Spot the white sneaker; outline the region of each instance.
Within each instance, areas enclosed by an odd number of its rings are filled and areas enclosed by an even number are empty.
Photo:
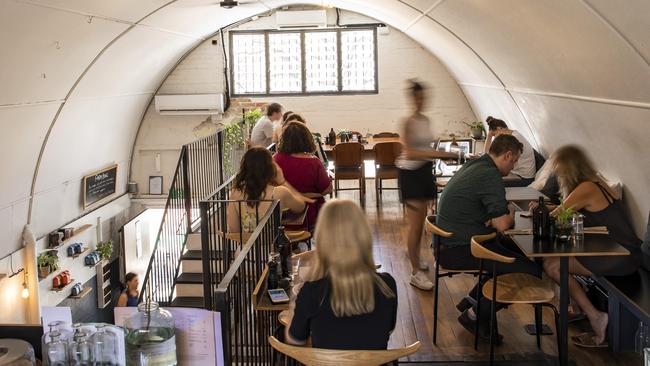
[[[428,278],[426,274],[424,272],[418,271],[415,275],[411,275],[410,282],[410,284],[422,290],[426,291],[430,291],[433,289],[434,285]]]
[[[422,271],[427,271],[429,270],[429,266],[427,262],[423,260],[420,261],[419,269]]]

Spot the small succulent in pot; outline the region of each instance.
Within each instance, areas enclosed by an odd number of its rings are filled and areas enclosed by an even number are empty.
[[[465,124],[470,127],[471,136],[475,139],[479,140],[482,139],[485,132],[485,128],[482,122],[478,121],[476,122],[470,122],[472,123],[462,122]]]
[[[57,252],[52,253],[52,251],[47,251],[42,253],[37,257],[37,261],[39,277],[44,278],[50,274],[58,269],[58,258],[55,253]]]
[[[571,220],[575,212],[573,208],[565,206],[563,201],[555,212],[555,232],[556,236],[559,241],[568,241],[572,234],[572,225]]]

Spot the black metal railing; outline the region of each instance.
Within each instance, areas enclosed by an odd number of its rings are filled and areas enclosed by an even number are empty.
[[[171,302],[188,234],[197,228],[197,222],[200,218],[199,202],[222,186],[225,180],[224,155],[232,153],[231,149],[224,148],[224,130],[215,134],[182,146],[179,158],[171,184],[160,227],[157,235],[155,244],[143,283],[140,300],[147,299],[166,305]]]
[[[262,274],[268,259],[268,254],[273,251],[274,241],[277,235],[280,222],[280,209],[278,201],[273,201],[270,208],[262,215],[256,228],[241,247],[218,284],[207,287],[204,295],[206,307],[210,309],[221,313],[222,333],[225,365],[243,364],[254,365],[272,365],[273,353],[266,338],[275,333],[277,313],[263,310],[255,310],[253,303],[253,293],[257,283]],[[206,268],[204,260],[204,280],[206,272],[210,273],[217,272],[218,268]]]

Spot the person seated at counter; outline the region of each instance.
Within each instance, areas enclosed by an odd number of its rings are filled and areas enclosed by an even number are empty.
[[[316,226],[315,239],[317,243],[310,280],[305,282],[297,296],[292,320],[286,328],[286,341],[291,344],[304,345],[310,337],[314,348],[358,350],[379,350],[387,348],[389,337],[396,324],[398,300],[396,282],[390,274],[376,272],[372,246],[373,242],[370,227],[365,214],[355,202],[348,200],[333,200],[323,206]]]
[[[584,226],[606,226],[611,238],[630,251],[630,255],[606,257],[569,257],[569,274],[588,276],[623,276],[635,273],[641,264],[641,241],[635,233],[620,199],[594,167],[590,160],[581,148],[570,145],[558,149],[553,155],[553,168],[559,184],[564,207],[570,207],[584,215]],[[586,315],[594,332],[584,333],[572,339],[577,346],[591,347],[607,347],[605,340],[609,315],[596,309],[573,276],[569,276],[569,292],[572,299]],[[544,263],[544,270],[555,282],[560,283],[560,258],[545,258]],[[532,203],[530,208],[534,209],[537,205]],[[558,208],[550,213],[554,216]]]
[[[274,126],[282,117],[282,106],[277,103],[272,103],[267,106],[266,114],[259,119],[255,124],[251,132],[250,143],[252,147],[257,146],[268,147],[273,141],[273,136]]]
[[[266,212],[271,205],[271,200],[279,200],[281,209],[287,209],[295,213],[303,212],[307,204],[314,201],[301,195],[285,185],[285,180],[281,170],[274,162],[270,152],[264,147],[253,147],[245,152],[241,160],[240,168],[233,182],[233,187],[230,193],[230,200],[247,202],[233,202],[228,205],[227,212],[228,231],[232,233],[244,232],[252,233],[256,227],[259,220]],[[264,202],[256,202],[262,200]]]
[[[280,141],[277,147],[277,152],[273,157],[276,164],[282,169],[284,176],[290,185],[296,190],[301,193],[315,193],[323,195],[329,194],[332,190],[332,183],[320,159],[313,154],[317,148],[315,145],[313,136],[305,124],[295,121],[291,121],[284,127]],[[319,207],[324,204],[325,200],[321,197],[312,204],[309,205],[306,219],[308,226],[313,226],[316,222]]]
[[[472,236],[492,233],[496,231],[500,233],[510,228],[514,222],[514,207],[506,201],[503,177],[507,175],[516,164],[523,148],[522,144],[511,134],[502,134],[493,139],[488,153],[475,160],[467,162],[450,180],[443,191],[439,201],[437,216],[437,225],[442,229],[453,233],[452,238],[440,238],[441,250],[437,259],[444,268],[459,270],[477,270],[480,262],[471,254],[470,241]],[[526,273],[541,277],[542,271],[540,266],[527,258],[509,238],[499,235],[496,239],[482,243],[487,249],[503,255],[516,258],[512,264],[497,263],[498,274],[513,273]],[[469,331],[474,334],[476,321],[476,306],[472,307],[472,301],[465,298],[456,307],[462,312],[457,321]],[[479,336],[484,339],[489,339],[489,324],[491,304],[486,298],[481,297]],[[475,299],[477,286],[467,295]],[[487,265],[488,273],[493,267]],[[482,282],[475,285],[482,287]]]
[[[137,307],[138,303],[139,291],[138,289],[139,285],[139,280],[138,275],[132,272],[130,272],[125,275],[125,282],[123,286],[123,290],[118,299],[116,307]]]
[[[494,118],[490,116],[486,120],[488,127],[488,131],[485,143],[485,151],[488,152],[493,141],[499,135],[505,134],[514,136],[517,140],[523,144],[523,151],[518,161],[513,168],[504,181],[505,187],[526,187],[534,181],[536,172],[536,167],[534,151],[529,142],[516,130],[509,129],[507,125],[503,120]]]

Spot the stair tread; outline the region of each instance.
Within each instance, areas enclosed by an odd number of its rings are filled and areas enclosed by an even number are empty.
[[[171,306],[174,307],[184,307],[203,308],[204,304],[203,299],[203,297],[177,297],[173,300],[172,301]]]
[[[188,250],[183,254],[182,259],[187,260],[202,260],[203,258],[203,254],[201,250]],[[217,252],[213,251],[212,254],[212,259],[221,259],[221,257],[220,252]]]
[[[181,274],[177,277],[177,284],[202,284],[203,282],[203,274],[201,273],[190,273],[186,272]]]

